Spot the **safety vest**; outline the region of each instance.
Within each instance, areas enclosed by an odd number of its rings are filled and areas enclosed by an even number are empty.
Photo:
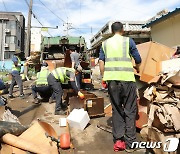
[[[69,79],[70,79],[66,74],[66,70],[70,70],[68,71],[75,73],[75,70],[72,68],[61,67],[54,69],[52,72],[53,76],[62,83],[68,83]]]
[[[36,85],[48,85],[47,78],[50,72],[48,71],[50,70],[45,69],[43,70],[41,70],[38,74],[37,72],[37,76]]]
[[[16,71],[21,72],[21,61],[19,57],[17,55],[16,57],[18,60],[18,65],[16,66],[15,67],[14,63],[13,61],[12,67],[12,71]]]
[[[135,82],[134,72],[132,62],[129,53],[129,39],[128,37],[124,37],[116,34],[112,37],[108,39],[102,43],[102,47],[105,55],[105,64],[103,80],[106,81],[110,80],[125,81],[131,81]]]

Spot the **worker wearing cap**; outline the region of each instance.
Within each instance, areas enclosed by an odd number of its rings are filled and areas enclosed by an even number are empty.
[[[13,94],[12,96],[14,86],[17,84],[19,88],[20,92],[20,97],[23,98],[24,98],[23,88],[23,84],[22,79],[20,75],[21,70],[21,66],[23,66],[23,64],[21,64],[21,60],[20,57],[21,52],[18,48],[15,52],[14,57],[12,59],[13,64],[12,65],[12,69],[11,76],[12,74],[12,79],[11,83],[8,97],[11,98],[13,98]]]
[[[70,46],[69,48],[70,52],[70,56],[72,64],[72,66],[70,66],[76,70],[75,77],[78,88],[80,89],[81,81],[81,76],[82,68],[80,64],[80,54],[76,52],[76,48],[74,46]]]
[[[62,102],[62,97],[63,91],[61,85],[61,83],[68,83],[69,80],[70,82],[72,87],[77,94],[82,100],[84,96],[80,91],[80,89],[76,86],[75,79],[75,71],[73,68],[61,67],[60,67],[55,69],[48,75],[47,82],[48,80],[48,85],[53,89],[53,93],[56,101],[55,111],[55,115],[63,115],[67,112],[64,111],[66,107]]]
[[[47,79],[48,76],[50,72],[48,68],[48,64],[46,62],[42,64],[41,67],[41,71],[37,73],[37,78],[36,83],[33,87],[32,85],[32,94],[34,99],[34,103],[36,104],[40,103],[40,101],[37,97],[37,93],[42,97],[40,98],[48,99],[50,98],[52,94],[52,90],[48,84]]]
[[[135,44],[133,40],[128,37],[122,36],[123,32],[123,26],[121,22],[116,22],[112,24],[112,32],[114,35],[110,38],[106,40],[102,43],[102,47],[100,51],[99,61],[100,67],[100,71],[104,81],[108,82],[108,92],[111,100],[112,108],[113,135],[114,141],[114,151],[126,150],[127,152],[131,152],[135,149],[131,149],[131,146],[134,141],[136,141],[136,128],[135,123],[137,108],[136,102],[137,98],[136,91],[136,87],[134,74],[133,65],[131,60],[131,56],[134,58],[136,65],[137,72],[139,72],[139,66],[141,62],[141,58],[139,54]]]

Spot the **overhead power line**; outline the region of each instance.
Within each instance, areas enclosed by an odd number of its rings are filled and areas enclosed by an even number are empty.
[[[68,15],[65,3],[65,1],[61,3],[58,2],[58,0],[56,0],[57,5],[55,6],[59,7],[57,8],[61,10],[62,9],[65,14],[67,19],[68,19]],[[59,4],[63,5],[61,6],[61,8]]]
[[[60,20],[64,23],[66,22],[56,14],[50,9],[40,0],[39,1],[40,3],[53,14]]]
[[[6,12],[7,10],[7,8],[5,4],[4,0],[2,0],[3,5],[5,9]]]
[[[26,1],[28,0],[24,0],[28,7],[29,7],[29,3]]]
[[[41,21],[40,23],[40,21],[35,13],[32,11],[32,14],[33,16],[42,27],[44,27],[42,23]],[[29,4],[27,0],[24,0],[28,7],[29,7]],[[52,36],[48,31],[46,32],[51,36]]]
[[[67,21],[67,23],[61,18],[50,9],[40,0],[39,1],[40,3],[53,14],[65,24],[69,23]],[[82,32],[80,30],[73,27],[71,27],[77,31]],[[67,28],[67,31],[71,29],[72,28]]]

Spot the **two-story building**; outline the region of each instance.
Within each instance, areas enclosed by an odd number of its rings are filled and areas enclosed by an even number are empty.
[[[21,12],[0,12],[0,60],[3,61],[1,60],[11,59],[16,49],[20,49],[23,53],[24,52],[25,46],[25,19]]]
[[[119,21],[123,24],[124,28],[124,36],[127,36],[133,38],[136,43],[137,44],[146,42],[151,40],[150,33],[150,28],[142,28],[142,26],[147,22],[143,21]],[[103,41],[108,38],[112,36],[111,26],[114,21],[110,21],[105,25],[92,37],[90,41],[91,45],[91,50],[90,48],[91,54],[92,56],[98,57],[99,51],[99,50],[101,46],[102,41]]]

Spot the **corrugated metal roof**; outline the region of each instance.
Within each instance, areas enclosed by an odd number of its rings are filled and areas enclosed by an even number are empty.
[[[171,12],[167,13],[166,15],[162,15],[160,18],[156,18],[156,19],[148,23],[147,23],[141,27],[144,27],[142,28],[147,27],[151,27],[153,25],[165,20],[170,17],[172,16],[180,13],[180,8],[177,8]]]

